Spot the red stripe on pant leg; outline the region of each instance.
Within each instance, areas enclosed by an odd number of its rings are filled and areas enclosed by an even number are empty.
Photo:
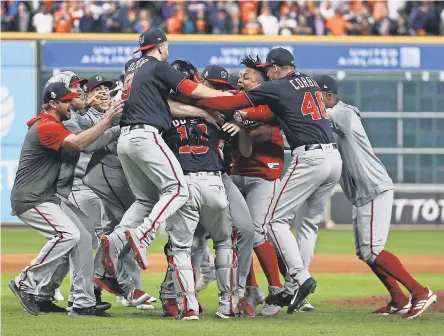
[[[24,272],[25,275],[24,278],[19,281],[19,290],[21,290],[22,282],[26,280],[27,278],[27,273],[30,269],[43,263],[51,252],[59,242],[59,240],[57,240],[53,246],[48,251],[40,262],[34,265],[28,266]],[[62,232],[57,231],[57,230],[54,225],[50,223],[50,221],[36,208],[38,207],[34,207],[34,208],[39,215],[50,225],[55,232],[59,235],[60,239],[63,239],[63,235]]]
[[[175,267],[175,271],[182,293],[185,293],[185,288],[181,280],[179,270],[178,271],[177,266],[174,262],[174,261],[173,257],[169,257],[170,259],[170,263]],[[183,294],[182,299],[183,297],[183,303],[184,311],[181,313],[185,313],[188,312],[187,299],[186,295]]]
[[[268,207],[267,210],[262,227],[262,233],[265,233],[266,220],[268,216],[275,194],[276,180],[274,182],[272,198],[271,199]]]
[[[75,193],[73,192],[72,191],[72,196],[77,207],[80,209],[80,208],[77,201],[75,197]]]
[[[287,180],[283,186],[277,200],[273,210],[271,216],[269,223],[270,223],[270,228],[276,242],[276,246],[278,249],[281,256],[281,259],[284,263],[287,269],[287,274],[291,276],[289,272],[289,267],[285,259],[285,255],[283,253],[278,241],[276,237],[276,235],[271,224],[276,208],[282,194],[290,179],[294,173],[298,163],[298,156],[296,159],[295,165],[289,176]],[[299,284],[299,283],[296,279],[292,277],[295,281]]]
[[[151,228],[147,231],[144,234],[141,239],[141,240],[145,238],[146,238],[147,234],[152,231],[155,226],[155,224],[160,217],[163,213],[168,207],[175,198],[179,195],[181,186],[180,187],[180,182],[178,178],[177,174],[171,161],[167,154],[163,148],[159,143],[157,139],[156,134],[153,132],[154,141],[158,146],[166,158],[172,170],[178,186],[177,191],[171,198],[163,208],[153,222]]]
[[[371,204],[371,211],[370,228],[370,249],[371,253],[375,256],[377,256],[378,255],[374,253],[373,248],[373,229],[374,211],[374,202],[372,199]]]

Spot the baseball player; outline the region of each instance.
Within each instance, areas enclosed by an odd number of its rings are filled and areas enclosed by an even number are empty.
[[[168,43],[165,34],[156,28],[142,33],[139,39],[140,48],[136,52],[142,52],[142,56],[128,61],[125,67],[125,77],[122,98],[126,100],[123,114],[120,123],[122,127],[117,147],[118,155],[129,184],[135,196],[136,200],[125,214],[120,224],[112,234],[102,238],[101,243],[104,253],[103,265],[110,274],[115,274],[117,258],[128,240],[139,264],[143,269],[147,269],[147,248],[155,236],[156,226],[168,218],[187,201],[189,194],[183,173],[177,160],[160,135],[172,127],[171,112],[166,98],[171,89],[195,98],[214,97],[222,93],[186,79],[184,75],[176,70],[166,62],[168,55]],[[129,226],[135,229],[125,231]]]
[[[224,161],[224,171],[222,178],[229,202],[229,218],[233,224],[235,231],[237,244],[238,262],[239,266],[238,270],[239,276],[239,306],[242,314],[249,317],[255,316],[254,310],[247,302],[245,296],[246,285],[247,279],[251,265],[253,245],[254,231],[252,220],[245,200],[238,188],[234,184],[229,175],[230,171],[231,151],[238,150],[242,155],[247,156],[251,154],[251,139],[242,127],[239,136],[235,138],[229,137],[226,142],[227,146],[223,149]],[[202,77],[202,83],[209,87],[223,91],[235,89],[230,82],[230,75],[226,69],[217,65],[210,65],[203,70]],[[204,255],[200,256],[196,255],[193,261],[196,269],[200,269]],[[230,128],[236,125],[229,122]],[[201,243],[205,241],[201,240]]]
[[[280,178],[283,168],[284,148],[283,137],[280,132],[280,128],[268,107],[263,105],[239,111],[243,118],[243,124],[247,129],[254,144],[252,155],[248,158],[240,155],[237,151],[233,151],[232,158],[231,179],[241,192],[247,203],[250,214],[253,221],[255,232],[253,246],[255,252],[268,280],[270,294],[275,294],[283,290],[280,280],[276,252],[267,238],[265,218],[270,209],[271,200],[280,186]],[[255,60],[250,57],[245,57],[241,63],[246,66],[240,73],[238,84],[240,91],[248,91],[263,82],[266,78],[266,73],[256,66],[262,63],[259,57]],[[258,286],[254,274],[253,265],[251,265],[247,300],[251,307],[255,307],[265,300],[265,296]],[[278,314],[281,307],[266,304],[261,312],[261,315],[270,316]],[[264,121],[253,121],[259,119]]]
[[[284,133],[291,147],[293,159],[282,181],[282,185],[273,197],[269,213],[266,218],[270,240],[277,249],[287,267],[286,290],[276,295],[269,295],[267,303],[281,306],[288,305],[287,313],[291,313],[300,308],[309,294],[315,291],[317,283],[303,265],[296,239],[290,229],[289,221],[293,218],[302,204],[307,203],[307,216],[314,217],[323,212],[326,203],[339,178],[342,164],[340,155],[335,144],[319,86],[310,77],[295,70],[293,56],[287,49],[277,48],[270,51],[263,66],[267,69],[267,76],[271,79],[248,91],[231,97],[219,97],[200,100],[197,105],[223,111],[261,105],[268,105]],[[290,294],[292,286],[295,290]]]
[[[126,179],[116,152],[117,141],[116,140],[103,149],[94,153],[89,162],[82,182],[99,196],[103,208],[102,227],[104,234],[110,234],[120,222],[125,212],[131,205],[135,199]],[[112,277],[106,276],[102,263],[100,247],[96,254],[95,265],[95,284],[114,294],[125,296],[122,303],[127,306],[134,306],[140,309],[151,309],[155,308],[148,302],[151,297],[140,289],[142,285],[139,267],[132,252],[121,256],[118,267],[117,275],[118,287]],[[85,86],[85,94],[87,98],[99,95],[100,99],[93,101],[87,113],[89,113],[99,120],[110,103],[110,95],[109,90],[114,83],[98,75],[92,75]]]
[[[403,319],[413,319],[420,318],[425,310],[432,304],[437,301],[437,296],[430,289],[419,284],[408,272],[397,257],[384,248],[388,237],[394,193],[392,181],[383,165],[374,153],[361,121],[360,111],[354,106],[349,105],[337,100],[338,88],[337,82],[329,76],[323,75],[314,78],[320,86],[331,121],[332,127],[343,161],[340,183],[345,195],[353,205],[353,223],[355,235],[355,244],[358,257],[367,263],[372,270],[385,286],[391,295],[391,301],[385,306],[378,309],[374,313],[383,315],[402,314]],[[399,287],[398,282],[408,289],[411,294],[410,300]]]
[[[24,142],[13,188],[11,194],[11,209],[23,222],[39,231],[49,240],[34,260],[13,280],[9,281],[9,286],[27,312],[38,316],[39,310],[34,294],[40,281],[46,277],[52,276],[66,254],[70,253],[71,264],[73,277],[72,282],[73,310],[67,315],[72,316],[90,315],[97,316],[108,316],[105,311],[110,305],[102,309],[97,309],[93,289],[93,283],[88,281],[88,277],[92,278],[93,266],[91,258],[92,254],[92,242],[91,237],[71,210],[62,203],[56,195],[56,187],[61,165],[61,149],[76,151],[83,150],[109,128],[113,120],[122,109],[123,102],[116,103],[109,109],[100,123],[92,128],[77,135],[73,134],[64,128],[61,122],[70,105],[72,99],[79,96],[79,92],[72,92],[64,83],[52,83],[43,90],[43,110],[39,115],[28,122],[29,129]]]
[[[221,176],[223,165],[221,154],[223,139],[223,133],[216,127],[196,118],[173,119],[174,128],[167,132],[164,136],[167,143],[178,158],[188,182],[190,197],[186,204],[175,213],[167,222],[167,231],[170,237],[171,249],[167,249],[170,270],[166,274],[172,276],[179,299],[179,306],[182,313],[179,318],[186,319],[198,319],[199,306],[194,291],[194,277],[191,262],[191,248],[195,231],[199,221],[213,239],[216,252],[216,269],[219,291],[219,307],[215,315],[221,318],[228,318],[238,314],[237,279],[237,271],[236,256],[233,250],[231,239],[231,230],[232,224],[228,216],[228,202]],[[208,67],[204,70],[203,77],[205,81],[216,80],[214,75],[218,69],[217,83],[221,86],[227,84],[223,77],[228,78],[228,72],[221,68]],[[227,130],[233,135],[239,133],[241,128],[226,124],[221,128]],[[246,145],[241,147],[248,155],[250,151]],[[197,78],[191,74],[195,73],[195,69],[186,77]]]
[[[81,222],[91,235],[93,243],[93,248],[97,246],[94,237],[94,225],[89,216],[86,215],[68,200],[73,185],[74,173],[75,167],[81,153],[77,152],[63,151],[61,168],[57,184],[57,195],[64,204],[76,215],[77,219]],[[84,105],[83,92],[80,84],[84,84],[87,80],[81,79],[74,73],[70,71],[66,71],[57,74],[48,80],[46,86],[52,83],[60,82],[68,86],[70,90],[80,94],[80,96],[73,99],[70,104],[70,108],[65,116],[70,118],[63,121],[64,127],[75,135],[93,126],[95,124],[85,122],[79,111],[83,111]],[[40,311],[47,312],[58,312],[59,310],[51,301],[47,300],[55,287],[59,286],[70,269],[69,264],[69,255],[66,254],[52,277],[46,277],[40,281],[37,289],[38,301],[43,300],[39,305]],[[87,147],[86,147],[82,153],[91,153],[104,147],[119,136],[119,127],[106,130],[103,135]],[[105,306],[110,304],[102,302],[99,288],[94,288],[94,293],[96,300],[96,305]],[[73,303],[73,296],[68,297],[68,306],[67,311],[71,310]],[[86,278],[87,282],[93,279]]]

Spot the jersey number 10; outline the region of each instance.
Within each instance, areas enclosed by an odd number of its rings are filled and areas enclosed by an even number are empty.
[[[324,119],[329,119],[329,117],[325,110],[325,106],[322,94],[320,91],[315,92],[317,104],[316,103],[311,92],[305,92],[305,93],[301,109],[303,115],[311,115],[313,120],[317,120],[321,119],[321,114]]]
[[[191,153],[196,154],[204,154],[208,152],[209,147],[205,145],[198,145],[200,146],[194,145],[184,145],[179,148],[179,153],[182,154],[187,154]],[[181,142],[182,141],[187,140],[188,136],[187,129],[185,125],[180,125],[177,129],[177,130],[180,135]],[[206,124],[199,124],[195,127],[199,127],[206,135],[208,131]],[[201,140],[207,140],[202,135]]]

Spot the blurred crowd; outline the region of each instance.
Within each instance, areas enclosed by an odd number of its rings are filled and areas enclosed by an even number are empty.
[[[221,34],[266,35],[417,35],[444,35],[444,2],[438,1],[312,1],[305,0],[291,1],[93,1],[19,1],[1,1],[1,31],[18,31],[22,32],[33,31],[40,33],[100,32],[105,33],[140,33],[149,28],[159,28],[171,34]]]

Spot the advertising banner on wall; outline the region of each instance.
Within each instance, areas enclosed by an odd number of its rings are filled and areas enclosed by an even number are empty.
[[[392,216],[391,221],[392,225],[444,225],[444,191],[420,191],[416,192],[410,191],[401,191],[395,189],[395,193],[392,211]],[[331,199],[331,219],[336,225],[347,224],[352,224],[352,206],[341,191],[334,193]]]
[[[203,68],[210,64],[218,64],[229,69],[239,68],[239,61],[246,55],[258,55],[264,60],[268,52],[273,48],[280,47],[286,48],[294,54],[296,66],[301,70],[320,70],[391,71],[403,70],[420,71],[438,71],[444,69],[443,65],[440,60],[444,59],[444,45],[436,44],[393,44],[323,43],[287,43],[237,42],[224,43],[212,42],[180,42],[170,41],[169,60],[182,59],[190,61],[198,68]],[[82,69],[94,68],[123,69],[126,62],[134,56],[133,52],[137,47],[137,42],[81,41],[43,41],[42,50],[43,67],[48,68],[59,68]]]
[[[20,154],[21,147],[27,132],[27,121],[31,119],[35,114],[36,88],[36,43],[30,41],[22,42],[2,41],[1,56],[0,116],[1,120],[0,137],[1,135],[1,179],[0,183],[1,193],[1,223],[20,222],[18,218],[10,215],[11,211],[10,204],[10,195],[14,180]]]

